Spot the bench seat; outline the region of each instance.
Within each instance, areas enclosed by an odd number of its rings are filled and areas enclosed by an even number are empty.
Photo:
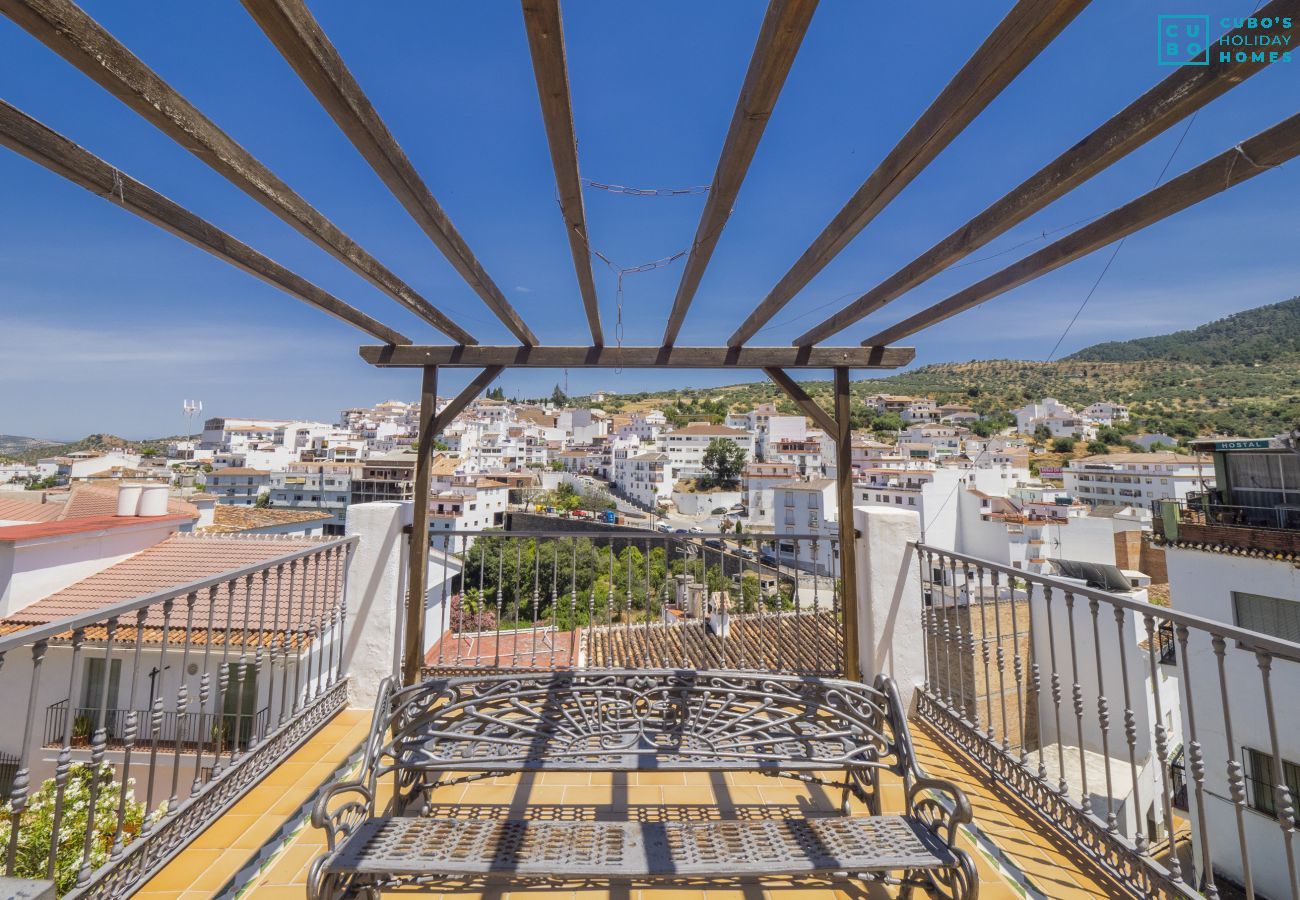
[[[455,877],[499,875],[503,878],[593,878],[622,880],[729,875],[763,877],[941,868],[958,865],[953,853],[927,826],[910,816],[885,816],[695,822],[593,822],[382,817],[368,820],[345,840],[324,871],[379,879],[430,876]]]
[[[915,758],[897,689],[883,674],[872,685],[821,677],[738,671],[584,669],[560,672],[518,672],[434,679],[407,687],[382,685],[359,777],[327,788],[313,807],[312,823],[325,831],[329,850],[312,863],[308,895],[315,900],[377,896],[391,890],[427,888],[449,880],[592,882],[823,876],[845,874],[916,888],[949,900],[976,900],[979,886],[971,858],[957,846],[957,829],[972,819],[969,802],[956,785],[926,776]],[[839,792],[841,815],[710,821],[589,821],[528,818],[512,808],[505,819],[433,814],[439,788],[491,776],[549,771],[656,772],[750,772],[798,778]],[[898,816],[883,814],[880,777],[886,773],[901,780],[903,808]],[[869,815],[849,815],[855,797]]]

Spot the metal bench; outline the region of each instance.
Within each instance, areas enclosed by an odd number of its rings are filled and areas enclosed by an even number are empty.
[[[918,886],[934,896],[963,900],[977,898],[978,884],[971,858],[956,845],[957,827],[972,820],[968,800],[956,785],[924,775],[916,760],[895,687],[884,675],[871,686],[838,679],[728,671],[584,670],[449,677],[399,689],[386,682],[381,690],[358,779],[329,787],[312,810],[312,824],[327,831],[328,849],[312,865],[308,892],[313,898],[372,897],[404,887],[425,888],[450,880],[581,882],[594,883],[838,875],[902,885],[906,897]],[[838,789],[843,816],[695,822],[492,819],[432,815],[431,792],[439,786],[503,774],[564,771],[756,772],[800,779]],[[902,777],[904,800],[902,815],[883,815],[878,777],[883,770]],[[865,802],[869,816],[848,816],[851,795]],[[382,784],[391,787],[391,799],[379,811],[375,801]]]

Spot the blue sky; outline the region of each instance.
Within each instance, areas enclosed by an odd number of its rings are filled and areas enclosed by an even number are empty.
[[[182,431],[181,399],[200,397],[208,414],[329,418],[342,407],[416,395],[414,372],[371,370],[355,354],[363,336],[6,150],[0,154],[0,432],[64,438],[98,430],[139,437]],[[391,0],[383,5],[311,0],[311,8],[486,269],[545,343],[580,343],[586,332],[555,191],[519,7],[505,0],[460,4]],[[825,0],[817,12],[679,342],[718,343],[763,297],[1013,4],[938,0],[919,18],[914,4]],[[755,342],[783,344],[926,249],[1169,73],[1154,60],[1157,13],[1247,14],[1255,0],[1097,0],[940,157],[764,330]],[[160,74],[365,247],[484,342],[511,343],[509,335],[403,211],[238,4],[161,4],[136,0],[96,0],[86,9]],[[644,188],[708,184],[762,16],[762,2],[607,2],[568,0],[565,21],[581,166],[589,178]],[[1131,237],[1059,353],[1100,341],[1166,332],[1300,294],[1295,198],[1300,195],[1300,166],[1292,162]],[[444,340],[166,138],[8,20],[0,20],[0,84],[6,100],[354,305],[426,343]],[[1110,255],[1104,250],[913,338],[919,363],[992,357],[1045,358]],[[985,258],[1148,191],[1183,132],[1181,124],[970,258],[835,339],[855,341],[1044,245],[1041,239],[992,259]],[[703,198],[635,198],[588,190],[586,199],[592,245],[626,266],[671,255],[690,246]],[[1173,161],[1171,177],[1294,113],[1300,85],[1300,59],[1272,66],[1201,111]],[[682,270],[681,262],[627,279],[623,315],[627,343],[657,343]],[[601,387],[620,392],[751,380],[751,372],[677,372],[570,372],[571,393]],[[507,394],[545,394],[564,373],[517,372],[502,378]],[[595,271],[608,334],[615,318],[614,277],[598,262]],[[450,374],[447,391],[468,378]]]

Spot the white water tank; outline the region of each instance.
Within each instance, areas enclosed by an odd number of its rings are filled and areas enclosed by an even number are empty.
[[[141,497],[142,485],[136,484],[121,484],[118,491],[116,516],[136,516]]]
[[[167,515],[168,485],[158,483],[142,485],[139,505],[137,515],[144,517],[155,517]]]

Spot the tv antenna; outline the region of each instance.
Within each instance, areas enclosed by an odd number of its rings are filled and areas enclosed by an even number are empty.
[[[202,411],[203,405],[201,401],[187,399],[183,401],[183,413],[187,419],[187,436],[193,439],[193,419]]]

